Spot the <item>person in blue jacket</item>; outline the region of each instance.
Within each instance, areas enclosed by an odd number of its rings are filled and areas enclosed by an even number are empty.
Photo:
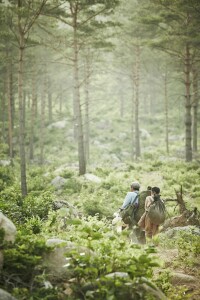
[[[134,204],[137,208],[138,204],[138,193],[139,195],[140,184],[137,182],[132,182],[130,188],[130,192],[128,192],[120,209],[121,209],[121,210],[126,208],[127,207],[131,204]]]

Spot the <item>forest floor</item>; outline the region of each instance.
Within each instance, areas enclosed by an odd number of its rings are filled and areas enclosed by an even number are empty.
[[[170,282],[173,286],[174,287],[178,289],[182,288],[185,290],[184,295],[188,295],[188,299],[191,300],[199,300],[200,298],[200,273],[199,269],[200,263],[200,257],[198,257],[195,266],[192,267],[188,266],[183,266],[183,264],[179,263],[178,260],[178,249],[164,249],[160,247],[157,247],[157,256],[158,256],[160,260],[164,262],[162,269],[160,268],[156,269],[155,271],[155,275],[162,272],[167,270],[169,272],[170,276]]]

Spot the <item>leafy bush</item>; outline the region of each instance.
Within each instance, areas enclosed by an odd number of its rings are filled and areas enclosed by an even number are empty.
[[[43,254],[48,252],[49,248],[45,244],[44,238],[40,237],[40,238],[30,234],[26,228],[21,230],[23,231],[18,231],[16,242],[12,244],[7,245],[4,250],[4,267],[0,275],[0,286],[5,288],[6,290],[10,291],[14,288],[21,289],[26,289],[21,291],[25,294],[27,293],[27,286],[29,289],[30,294],[30,288],[34,290],[36,287],[35,279],[36,279],[38,275],[43,273],[42,262],[42,258]],[[21,300],[22,298],[18,298]],[[17,295],[17,289],[16,292]],[[28,298],[23,299],[29,299]]]
[[[22,199],[20,187],[16,185],[14,185],[4,189],[0,194],[1,201],[0,202],[0,211],[1,209],[3,213],[15,223],[19,223],[22,218],[22,206],[21,208],[22,203]]]
[[[45,191],[38,196],[33,193],[27,194],[29,195],[25,197],[23,201],[22,209],[23,215],[25,218],[28,217],[38,217],[41,219],[46,219],[48,215],[49,210],[52,208],[53,199],[53,195],[52,192],[48,191]]]
[[[14,180],[13,171],[11,167],[9,166],[10,167],[4,166],[0,166],[0,192],[4,190],[4,189],[12,184]]]

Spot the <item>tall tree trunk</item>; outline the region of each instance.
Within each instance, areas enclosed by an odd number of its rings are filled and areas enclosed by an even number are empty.
[[[78,48],[77,27],[77,19],[76,8],[74,13],[73,38],[73,49],[74,53],[73,66],[73,86],[74,84],[73,90],[74,106],[75,112],[74,110],[75,116],[75,124],[77,125],[78,143],[78,149],[79,169],[79,175],[82,175],[86,173],[86,165],[85,158],[83,130],[82,117],[81,105],[80,101],[79,82],[79,78],[78,57]]]
[[[137,45],[136,50],[136,61],[135,86],[135,151],[136,158],[140,157],[141,153],[140,146],[140,137],[139,118],[139,96],[140,78],[140,47],[141,46]]]
[[[13,64],[11,59],[10,72],[10,87],[11,103],[11,112],[12,126],[12,130],[14,130],[15,118],[15,98],[13,90]]]
[[[18,27],[20,36],[19,47],[19,61],[18,82],[18,91],[19,111],[19,127],[20,155],[20,159],[21,179],[21,189],[22,195],[23,197],[27,195],[27,191],[26,170],[26,164],[25,143],[25,124],[24,117],[23,96],[23,66],[24,52],[25,46],[24,37],[20,21],[20,16],[18,16]],[[21,5],[18,7],[21,8]],[[20,1],[18,2],[21,4]]]
[[[167,154],[169,154],[169,128],[168,111],[168,101],[167,84],[167,76],[165,72],[164,79],[164,95],[165,111],[165,134],[166,150]]]
[[[192,125],[191,106],[191,100],[190,87],[191,83],[190,78],[191,67],[191,63],[190,48],[188,43],[186,44],[185,53],[185,86],[186,90],[185,101],[185,145],[186,161],[188,162],[192,161]]]
[[[3,91],[1,101],[1,113],[2,129],[2,142],[5,142],[6,138],[5,137],[5,129],[6,113],[6,78],[4,78],[3,87]]]
[[[121,77],[117,77],[117,84],[119,97],[119,101],[120,117],[123,118],[124,116],[124,87],[123,82]]]
[[[59,96],[59,110],[60,114],[62,114],[63,108],[63,94],[62,85],[60,85]]]
[[[9,58],[8,57],[7,74],[7,93],[8,111],[8,137],[9,151],[9,155],[12,160],[13,157],[13,133],[12,116],[12,96],[11,91],[12,87],[11,82],[11,63]]]
[[[131,160],[134,160],[134,155],[135,151],[134,150],[135,146],[134,139],[134,114],[135,98],[134,93],[135,95],[134,84],[134,80],[132,85],[133,87],[133,92],[131,102]]]
[[[31,115],[30,132],[30,152],[29,156],[30,160],[33,160],[34,156],[34,131],[35,127],[36,109],[36,82],[35,73],[33,70],[32,81],[32,94],[31,111]]]
[[[89,57],[90,53],[88,48],[88,50],[87,55],[85,63],[85,105],[86,109],[85,116],[85,152],[86,162],[90,161],[89,160],[90,145],[89,137],[90,139],[90,119],[89,110],[90,98],[89,94],[90,84],[90,72]]]
[[[41,107],[40,124],[40,164],[43,164],[44,162],[44,140],[45,134],[44,136],[45,126],[45,108],[46,100],[45,102],[46,92],[46,78],[45,78],[42,89],[41,98]],[[44,77],[46,75],[46,71],[45,73]]]
[[[51,123],[52,123],[53,119],[52,114],[52,93],[51,84],[49,76],[48,75],[48,80],[47,85],[48,93],[47,91],[48,95],[48,122]]]
[[[192,110],[193,114],[192,115],[192,120],[193,128],[192,126],[193,138],[193,152],[195,152],[195,154],[198,150],[198,142],[197,144],[198,138],[198,129],[197,131],[198,125],[197,127],[198,123],[198,72],[196,67],[194,66],[192,70],[193,78],[193,93]]]

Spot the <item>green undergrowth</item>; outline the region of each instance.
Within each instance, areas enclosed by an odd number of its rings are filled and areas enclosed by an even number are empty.
[[[30,166],[28,172],[28,187],[29,193],[27,197],[21,198],[19,179],[16,171],[17,163],[12,166],[0,167],[0,210],[14,222],[18,231],[16,242],[12,245],[4,244],[4,267],[0,277],[0,287],[9,291],[19,300],[33,300],[42,299],[47,300],[72,299],[70,300],[85,299],[152,299],[156,299],[149,291],[156,288],[155,284],[167,295],[168,299],[188,299],[181,288],[176,290],[170,285],[168,276],[162,274],[155,280],[153,276],[153,271],[159,264],[155,257],[155,247],[142,246],[130,243],[129,232],[125,231],[120,235],[116,234],[111,225],[113,214],[121,205],[126,194],[130,189],[130,182],[137,180],[141,183],[141,191],[149,185],[161,187],[162,198],[176,198],[175,191],[183,187],[183,195],[187,208],[191,209],[196,205],[200,210],[199,203],[200,187],[199,183],[200,167],[197,163],[187,164],[181,161],[163,161],[149,158],[144,161],[120,164],[119,168],[114,168],[110,165],[89,168],[88,172],[99,177],[100,183],[92,182],[77,174],[75,169],[63,165],[59,172],[55,172],[59,166],[49,167]],[[72,250],[66,254],[66,274],[72,274],[64,280],[55,280],[49,274],[43,262],[43,255],[51,250],[46,245],[46,240],[51,238],[58,238],[66,241],[77,248],[83,247],[83,251]],[[161,247],[174,245],[179,249],[179,255],[174,266],[186,264],[191,267],[195,267],[197,263],[195,259],[199,254],[199,237],[191,235],[183,234],[177,238],[175,243],[169,239],[157,241]],[[54,188],[50,182],[58,175],[63,177],[66,181],[62,188]],[[177,206],[172,202],[166,202],[167,210],[170,216],[178,214]],[[56,210],[54,206],[55,201],[63,201],[70,204]],[[107,275],[120,271],[121,277],[114,277]]]

